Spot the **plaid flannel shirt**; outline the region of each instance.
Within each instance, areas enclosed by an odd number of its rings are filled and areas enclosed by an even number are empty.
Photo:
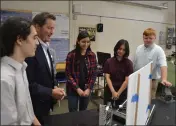
[[[76,53],[74,49],[73,51],[69,52],[66,59],[66,71],[65,69],[66,73],[67,81],[67,86],[72,88],[76,90],[78,87],[79,89],[79,85],[80,69],[80,65],[78,64],[75,65],[75,55]],[[96,55],[91,51],[87,51],[86,54],[85,61],[87,68],[88,75],[87,78],[86,88],[92,89],[94,85],[97,75],[97,66]]]

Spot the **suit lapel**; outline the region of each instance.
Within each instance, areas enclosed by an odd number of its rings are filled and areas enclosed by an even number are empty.
[[[42,44],[39,44],[36,51],[36,58],[38,59],[39,63],[44,63],[47,70],[50,76],[51,77],[52,77],[50,69],[46,58],[45,54],[41,45]]]

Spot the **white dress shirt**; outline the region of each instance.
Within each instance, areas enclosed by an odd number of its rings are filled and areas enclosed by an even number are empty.
[[[9,57],[5,56],[1,58],[1,125],[31,125],[34,120],[34,114],[31,99],[28,86],[29,85],[28,82],[26,74],[26,69],[27,65],[24,61],[23,64],[22,64]]]
[[[47,43],[49,47],[49,51],[51,55],[53,65],[54,69],[54,75],[56,75],[57,71],[56,70],[56,66],[57,62],[55,61],[57,61],[56,52],[52,47],[51,49],[49,42],[47,42]]]
[[[49,49],[49,45],[46,43],[44,43],[41,39],[40,42],[42,46],[44,53],[48,63],[50,70],[51,72],[51,68],[52,66],[51,65],[49,56],[47,52],[47,49]]]
[[[136,71],[148,64],[149,62],[153,61],[152,68],[152,79],[160,79],[161,75],[160,67],[161,68],[163,66],[167,66],[166,56],[162,48],[159,46],[155,44],[154,44],[151,46],[146,48],[143,43],[143,45],[138,46],[136,52],[133,64],[134,64],[134,70]]]

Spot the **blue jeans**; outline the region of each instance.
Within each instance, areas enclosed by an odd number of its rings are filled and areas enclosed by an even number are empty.
[[[83,111],[86,110],[89,102],[89,97],[81,97],[77,95],[68,95],[68,104],[69,112],[73,112],[78,111],[78,103],[79,105],[79,111]]]

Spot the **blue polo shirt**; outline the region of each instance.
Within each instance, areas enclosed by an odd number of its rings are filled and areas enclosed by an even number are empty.
[[[163,66],[167,66],[166,56],[163,49],[159,46],[155,44],[151,45],[153,46],[146,47],[143,45],[145,44],[138,46],[136,52],[133,64],[134,64],[134,70],[136,71],[148,64],[149,62],[153,61],[152,68],[152,79],[160,79],[161,77],[161,73],[160,68]]]

